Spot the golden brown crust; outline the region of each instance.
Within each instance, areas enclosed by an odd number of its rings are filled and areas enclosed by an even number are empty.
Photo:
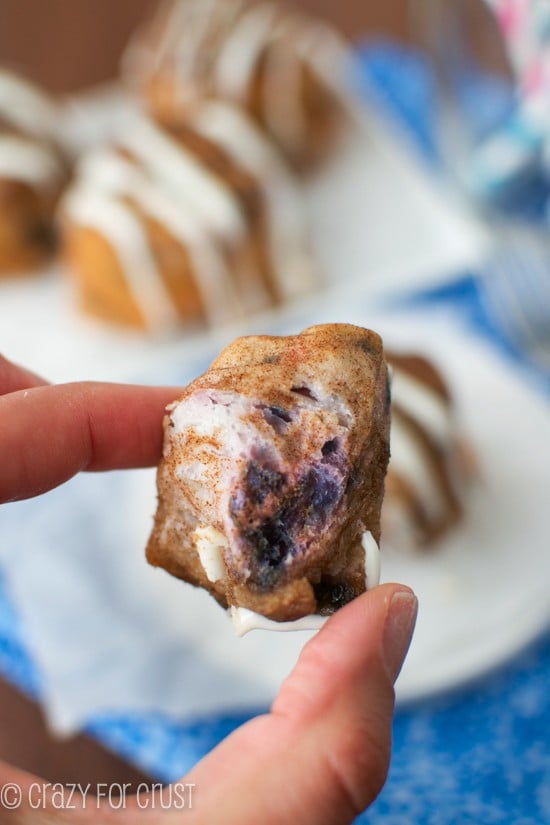
[[[278,304],[283,300],[283,287],[275,270],[267,192],[260,178],[247,171],[219,145],[197,133],[187,125],[171,122],[160,127],[165,135],[191,153],[201,168],[211,173],[234,201],[243,221],[244,231],[236,237],[225,237],[208,228],[208,245],[220,258],[228,284],[219,286],[235,296],[235,313],[242,315]],[[126,273],[112,241],[97,231],[74,221],[69,214],[63,214],[62,229],[63,254],[69,265],[69,273],[78,289],[81,307],[88,313],[108,322],[145,330],[150,326],[132,288],[130,274]],[[155,274],[160,280],[174,311],[174,319],[185,328],[204,326],[210,321],[201,286],[204,275],[197,267],[188,248],[175,238],[167,226],[152,218],[146,211],[146,205],[123,195],[113,197],[123,203],[136,219],[154,266]],[[140,168],[140,163],[129,151],[115,148],[113,154]],[[165,194],[166,182],[152,179],[151,185],[157,187],[161,197]]]
[[[177,403],[179,408],[207,394],[236,393],[238,398],[253,402],[250,415],[259,438],[271,429],[256,412],[260,404],[284,414],[292,422],[270,438],[287,475],[295,471],[297,479],[321,479],[323,468],[341,484],[338,494],[309,498],[302,513],[297,504],[299,485],[290,494],[291,505],[278,511],[281,521],[289,508],[305,522],[300,534],[306,551],[294,552],[277,566],[275,578],[268,578],[248,545],[245,550],[246,565],[232,547],[225,553],[226,577],[212,585],[203,570],[192,536],[197,526],[204,523],[204,514],[185,479],[186,465],[201,457],[208,470],[213,499],[225,486],[224,465],[216,457],[223,446],[224,433],[197,434],[190,427],[181,440],[174,436],[172,415],[165,419],[165,454],[158,471],[159,505],[147,551],[148,561],[185,580],[208,589],[223,605],[244,606],[278,621],[291,620],[321,610],[329,612],[365,590],[365,565],[362,537],[365,530],[380,540],[380,515],[389,450],[389,391],[381,339],[374,333],[354,326],[335,324],[309,328],[300,335],[285,338],[266,336],[240,338],[222,352],[207,372],[188,386]],[[219,532],[243,524],[252,526],[260,508],[255,501],[248,509],[245,501],[240,512],[222,513],[206,521]],[[337,473],[329,465],[336,460],[336,441],[340,441]],[[282,491],[274,494],[276,509],[284,497]]]
[[[0,275],[5,274],[12,275],[23,274],[44,264],[51,258],[55,247],[55,236],[53,218],[56,204],[59,194],[60,186],[54,190],[41,191],[22,182],[6,179],[0,179]]]
[[[432,361],[421,354],[386,351],[389,366],[395,369],[396,384],[401,374],[414,381],[417,401],[409,407],[406,384],[400,394],[396,391],[392,406],[392,421],[408,444],[417,463],[419,479],[429,479],[429,494],[424,484],[408,472],[403,473],[400,463],[399,450],[404,449],[399,438],[392,449],[395,463],[390,462],[386,483],[386,495],[383,516],[384,534],[395,544],[423,550],[436,547],[438,541],[463,520],[465,513],[465,493],[475,474],[475,463],[459,432],[455,418],[454,399],[445,377]],[[443,428],[434,429],[429,415],[423,416],[418,405],[418,394],[427,396],[428,405],[433,405],[434,398],[439,405]]]
[[[270,32],[277,32],[276,36],[268,35],[253,64],[244,88],[238,96],[225,93],[227,97],[246,111],[286,157],[297,172],[308,173],[329,157],[349,125],[349,116],[342,98],[304,56],[318,37],[323,42],[319,29],[319,21],[310,18],[304,13],[277,7]],[[174,18],[170,13],[170,4],[165,4],[149,24],[140,31],[134,46],[137,57],[127,60],[129,81],[140,89],[152,115],[161,122],[186,124],[191,118],[194,110],[204,99],[224,97],[224,91],[218,86],[216,57],[222,50],[233,29],[250,11],[254,3],[237,0],[220,0],[218,8],[214,9],[205,39],[191,50],[196,59],[182,71],[182,61],[178,59],[182,44],[189,46],[189,39],[197,35],[183,29],[178,33],[173,30],[185,17]],[[290,98],[291,110],[301,122],[295,131],[272,115],[278,106],[277,94]],[[179,0],[179,5],[188,5],[191,18],[200,12],[200,3],[195,0]],[[171,46],[161,45],[171,29]],[[173,0],[172,10],[177,12],[178,0]]]

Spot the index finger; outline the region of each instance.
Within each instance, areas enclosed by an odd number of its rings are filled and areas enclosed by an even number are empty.
[[[0,397],[0,503],[32,497],[59,485],[79,472],[145,467],[155,465],[161,457],[163,433],[162,423],[166,406],[181,394],[181,389],[94,383],[77,383],[54,386],[40,386],[18,391]]]
[[[32,372],[8,360],[4,356],[0,355],[0,395],[6,394],[20,390],[43,385],[47,383],[44,379]]]

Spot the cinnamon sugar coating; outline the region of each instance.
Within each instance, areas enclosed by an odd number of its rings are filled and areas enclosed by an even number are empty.
[[[376,333],[349,325],[334,324],[315,327],[291,337],[252,336],[238,339],[224,350],[206,373],[191,383],[166,415],[164,455],[158,470],[158,508],[147,552],[149,562],[190,583],[207,589],[223,606],[244,606],[276,621],[289,621],[314,613],[331,613],[366,589],[365,559],[361,541],[365,530],[380,540],[380,515],[389,450],[389,386],[381,339]],[[215,580],[200,554],[195,531],[207,528],[217,536],[225,575]]]

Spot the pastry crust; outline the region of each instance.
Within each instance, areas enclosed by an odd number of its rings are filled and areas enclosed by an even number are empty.
[[[19,181],[0,177],[0,275],[24,275],[46,263],[51,257],[55,248],[56,234],[54,230],[54,213],[60,190],[60,184],[44,189]],[[0,155],[2,150],[0,137]]]
[[[150,23],[135,34],[123,62],[124,72],[132,84],[140,89],[154,116],[162,121],[187,120],[202,99],[226,99],[246,111],[299,171],[309,171],[329,155],[349,122],[339,85],[343,86],[350,58],[348,45],[325,23],[271,2],[254,3],[247,0],[167,0]]]
[[[309,290],[315,281],[301,201],[285,166],[245,117],[224,104],[205,104],[196,115],[193,124],[161,126],[144,116],[133,116],[111,145],[95,150],[81,159],[74,182],[62,201],[63,248],[83,309],[101,319],[161,334],[181,326],[188,329],[228,322],[281,303]]]
[[[335,324],[313,327],[291,337],[254,336],[238,339],[225,349],[205,374],[191,383],[166,416],[164,456],[158,470],[158,508],[147,552],[149,562],[194,585],[207,589],[223,606],[245,607],[276,621],[290,621],[316,612],[329,614],[367,589],[363,536],[367,531],[380,542],[380,515],[389,450],[389,386],[381,339],[373,332],[355,326]],[[211,550],[217,544],[224,575],[212,575],[197,538],[210,535]]]
[[[69,166],[66,147],[62,144],[59,113],[56,103],[41,90],[21,77],[8,71],[0,70],[0,276],[23,274],[47,262],[54,252],[56,237],[54,218],[57,202],[69,176]]]
[[[443,375],[429,359],[419,354],[387,351],[386,355],[393,374],[391,446],[392,454],[386,481],[386,494],[382,517],[384,534],[389,542],[398,548],[419,549],[431,547],[464,519],[466,493],[476,473],[473,456],[460,431],[457,421],[453,396]]]

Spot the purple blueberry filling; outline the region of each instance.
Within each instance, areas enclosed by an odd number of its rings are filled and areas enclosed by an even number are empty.
[[[291,391],[296,394],[300,395],[309,399],[316,402],[318,399],[309,387],[305,386],[291,386]]]
[[[337,439],[333,439],[326,442],[325,443],[322,448],[322,455],[326,458],[338,452],[339,444]]]
[[[321,579],[321,582],[315,586],[315,595],[318,606],[318,610],[321,615],[330,615],[354,599],[357,594],[354,592],[353,588],[346,584]]]
[[[251,461],[248,466],[244,481],[244,495],[234,495],[231,502],[231,518],[238,529],[250,563],[252,581],[262,587],[268,588],[274,585],[282,575],[285,561],[304,552],[311,537],[311,527],[317,531],[324,528],[341,501],[344,493],[346,472],[340,461],[338,466],[323,459],[322,463],[311,464],[296,481],[289,483],[285,475],[267,466]],[[338,450],[328,449],[334,459]]]
[[[292,416],[288,411],[276,406],[271,406],[263,408],[264,417],[268,424],[279,434],[283,434],[285,431],[287,426],[292,420]]]
[[[262,504],[271,493],[278,494],[284,486],[285,478],[281,473],[266,466],[262,466],[255,462],[250,462],[248,466],[246,477],[246,485],[247,491],[252,501],[257,504]]]

